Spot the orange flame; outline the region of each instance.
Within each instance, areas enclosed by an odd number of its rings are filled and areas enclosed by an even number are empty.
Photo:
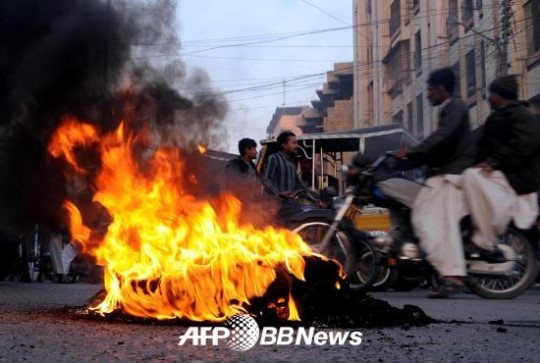
[[[75,147],[83,147],[98,141],[99,137],[98,132],[95,128],[90,125],[79,123],[75,118],[69,117],[65,117],[62,122],[62,126],[63,132],[57,132],[53,134],[49,143],[48,152],[54,157],[58,157],[62,156],[79,172],[83,172],[83,169],[78,166],[75,157]]]
[[[202,145],[198,145],[198,149],[201,154],[205,154],[207,152],[207,148]]]
[[[142,163],[133,157],[133,144],[139,136],[130,134],[122,124],[115,132],[101,135],[94,127],[67,117],[51,138],[48,150],[54,157],[62,157],[79,172],[84,172],[73,150],[91,143],[98,143],[101,156],[101,169],[96,179],[94,200],[105,207],[113,219],[106,232],[97,243],[90,243],[94,231],[84,224],[83,214],[74,202],[66,201],[65,206],[69,214],[72,236],[105,267],[105,286],[107,294],[104,300],[93,308],[102,314],[119,309],[138,317],[152,317],[160,319],[185,318],[196,321],[220,321],[239,312],[255,297],[262,296],[275,279],[280,266],[299,279],[303,279],[305,256],[314,254],[310,247],[297,235],[287,230],[270,227],[258,229],[251,225],[239,225],[241,204],[234,196],[227,194],[221,195],[217,208],[209,200],[201,200],[185,191],[181,184],[187,168],[178,149],[159,148]],[[289,294],[289,319],[299,320],[295,304]]]

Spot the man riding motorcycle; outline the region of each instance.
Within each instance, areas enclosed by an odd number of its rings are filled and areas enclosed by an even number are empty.
[[[469,119],[465,104],[458,98],[453,97],[456,78],[451,68],[442,68],[431,73],[428,80],[428,98],[434,106],[440,106],[438,129],[417,146],[408,150],[403,149],[396,152],[395,156],[399,158],[408,158],[427,166],[425,185],[412,191],[407,186],[412,186],[410,182],[390,179],[377,185],[387,194],[397,199],[401,196],[405,203],[412,203],[412,221],[415,233],[428,260],[441,276],[441,284],[429,294],[429,298],[445,298],[459,292],[463,288],[466,269],[460,227],[460,221],[467,213],[466,203],[460,185],[461,173],[468,167],[472,165],[473,157]],[[395,191],[404,183],[405,189],[400,193]]]
[[[472,238],[476,245],[486,250],[496,251],[495,239],[505,231],[511,220],[519,229],[529,229],[537,219],[539,210],[536,190],[540,190],[540,123],[528,109],[528,105],[518,101],[518,84],[515,76],[509,75],[495,80],[489,87],[489,101],[494,111],[486,120],[481,134],[475,167],[467,169],[463,175],[463,187],[476,230]]]

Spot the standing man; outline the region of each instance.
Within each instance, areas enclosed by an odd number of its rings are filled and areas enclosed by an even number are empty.
[[[518,228],[529,229],[536,220],[539,210],[536,191],[540,190],[540,120],[530,112],[526,103],[518,101],[518,84],[515,76],[511,75],[494,80],[489,87],[489,101],[493,111],[484,124],[478,147],[475,167],[466,170],[463,175],[463,184],[470,211],[476,230],[473,236],[473,242],[494,257],[504,258],[496,246],[496,236],[503,234],[512,219]]]
[[[432,298],[445,298],[459,292],[464,284],[463,280],[466,275],[466,269],[460,227],[460,220],[467,215],[466,203],[460,185],[461,173],[472,164],[469,116],[463,100],[453,97],[456,79],[451,68],[442,68],[431,73],[428,80],[428,98],[433,106],[440,106],[438,129],[421,143],[410,150],[399,150],[395,155],[400,158],[408,157],[427,166],[425,184],[420,189],[412,204],[412,221],[415,232],[420,241],[420,246],[427,255],[427,259],[434,267],[441,277],[441,285],[428,296]]]
[[[238,187],[238,183],[243,184],[247,181],[257,181],[257,172],[256,167],[253,161],[257,158],[257,144],[253,139],[243,138],[238,143],[239,156],[228,161],[225,167],[226,173],[227,188],[233,188]]]
[[[287,221],[289,217],[298,212],[298,205],[294,202],[293,198],[296,192],[303,191],[307,193],[307,189],[297,173],[297,169],[295,159],[298,152],[298,146],[295,134],[291,132],[285,131],[278,135],[277,141],[280,151],[269,156],[264,168],[263,175],[263,182],[265,191],[271,195],[280,198],[281,204],[277,216],[281,221]]]
[[[280,151],[269,156],[264,169],[263,176],[263,182],[266,191],[271,194],[286,199],[292,198],[297,191],[307,191],[306,187],[301,180],[297,173],[295,159],[298,152],[298,146],[295,134],[291,132],[285,131],[278,136],[277,141]]]

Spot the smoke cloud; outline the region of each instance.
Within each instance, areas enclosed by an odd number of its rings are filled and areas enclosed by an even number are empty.
[[[62,224],[61,205],[66,193],[62,170],[64,166],[47,158],[46,145],[65,114],[95,125],[104,131],[114,130],[121,121],[128,122],[131,129],[148,128],[154,133],[154,143],[175,145],[188,150],[198,143],[217,147],[223,140],[223,120],[228,109],[223,97],[211,90],[206,74],[200,70],[188,73],[183,62],[175,58],[158,57],[164,54],[178,53],[180,45],[177,29],[177,2],[172,0],[145,1],[141,0],[52,0],[5,0],[0,3],[0,168],[0,186],[2,190],[0,200],[0,230],[27,230],[34,222],[54,229]]]

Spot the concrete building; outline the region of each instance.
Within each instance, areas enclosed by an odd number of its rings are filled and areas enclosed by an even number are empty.
[[[302,134],[301,126],[303,125],[304,121],[302,115],[302,110],[308,106],[301,106],[297,107],[277,107],[267,128],[267,138],[272,139],[276,138],[283,131],[291,131],[298,135]]]
[[[283,131],[291,131],[298,135],[305,133],[316,133],[326,131],[345,130],[354,128],[353,105],[353,62],[346,63],[336,63],[333,70],[327,72],[327,79],[321,88],[316,91],[318,98],[311,101],[312,107],[307,106],[293,107],[277,107],[267,129],[267,138],[275,138]]]
[[[327,72],[327,80],[323,85],[322,89],[317,90],[318,99],[311,101],[313,107],[304,109],[302,114],[305,121],[305,125],[310,128],[305,130],[306,133],[352,129],[354,127],[353,106],[353,62],[336,63],[332,71]]]
[[[401,123],[420,139],[434,130],[437,122],[437,110],[430,106],[426,98],[427,89],[426,80],[431,71],[446,66],[453,67],[459,80],[456,93],[461,96],[468,105],[473,126],[481,124],[490,112],[486,99],[486,86],[494,79],[505,72],[506,58],[510,67],[506,73],[518,75],[521,85],[521,98],[529,100],[540,93],[540,0],[380,0],[353,0],[355,33],[354,86],[354,127],[364,127],[394,122]]]

